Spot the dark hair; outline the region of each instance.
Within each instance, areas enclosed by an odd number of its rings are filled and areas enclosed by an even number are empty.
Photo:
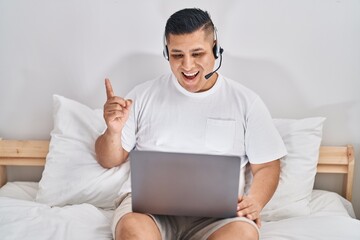
[[[179,35],[192,33],[200,29],[202,29],[210,33],[214,33],[214,25],[212,21],[208,12],[202,10],[197,8],[187,8],[178,11],[171,15],[166,24],[165,29],[165,36],[168,41],[169,34]]]

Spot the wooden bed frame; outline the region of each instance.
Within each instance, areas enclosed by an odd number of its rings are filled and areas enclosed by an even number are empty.
[[[34,140],[25,141],[11,140],[0,140],[0,187],[4,185],[7,181],[6,172],[6,166],[44,166],[46,157],[49,150],[49,140],[42,141]],[[343,196],[351,202],[352,196],[352,191],[354,172],[354,167],[355,161],[353,148],[350,144],[346,146],[320,146],[319,162],[317,168],[317,173],[333,173],[344,174],[343,189]]]

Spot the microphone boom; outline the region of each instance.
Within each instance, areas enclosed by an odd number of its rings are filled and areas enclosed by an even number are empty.
[[[223,49],[221,49],[220,52],[220,61],[219,65],[215,70],[211,72],[206,75],[205,74],[205,79],[207,80],[217,71],[218,71],[221,66],[222,60],[222,55]]]

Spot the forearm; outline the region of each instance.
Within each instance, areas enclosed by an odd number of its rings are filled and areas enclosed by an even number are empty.
[[[112,134],[107,130],[106,130],[103,135],[99,136],[99,137],[96,141],[95,146],[95,150],[97,158],[98,163],[105,168],[111,168],[120,165],[125,162],[128,156],[128,153],[123,149],[121,141],[121,134]]]
[[[277,160],[270,163],[265,167],[257,168],[252,166],[253,170],[253,181],[251,186],[249,192],[248,196],[254,199],[260,205],[261,209],[266,205],[273,195],[277,187],[279,181],[280,169],[280,162],[281,161]]]

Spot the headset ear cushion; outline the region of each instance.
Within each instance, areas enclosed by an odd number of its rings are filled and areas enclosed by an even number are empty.
[[[216,60],[219,56],[217,44],[215,44],[213,48],[213,53]]]
[[[167,45],[164,46],[163,54],[164,58],[169,61],[169,54]]]

